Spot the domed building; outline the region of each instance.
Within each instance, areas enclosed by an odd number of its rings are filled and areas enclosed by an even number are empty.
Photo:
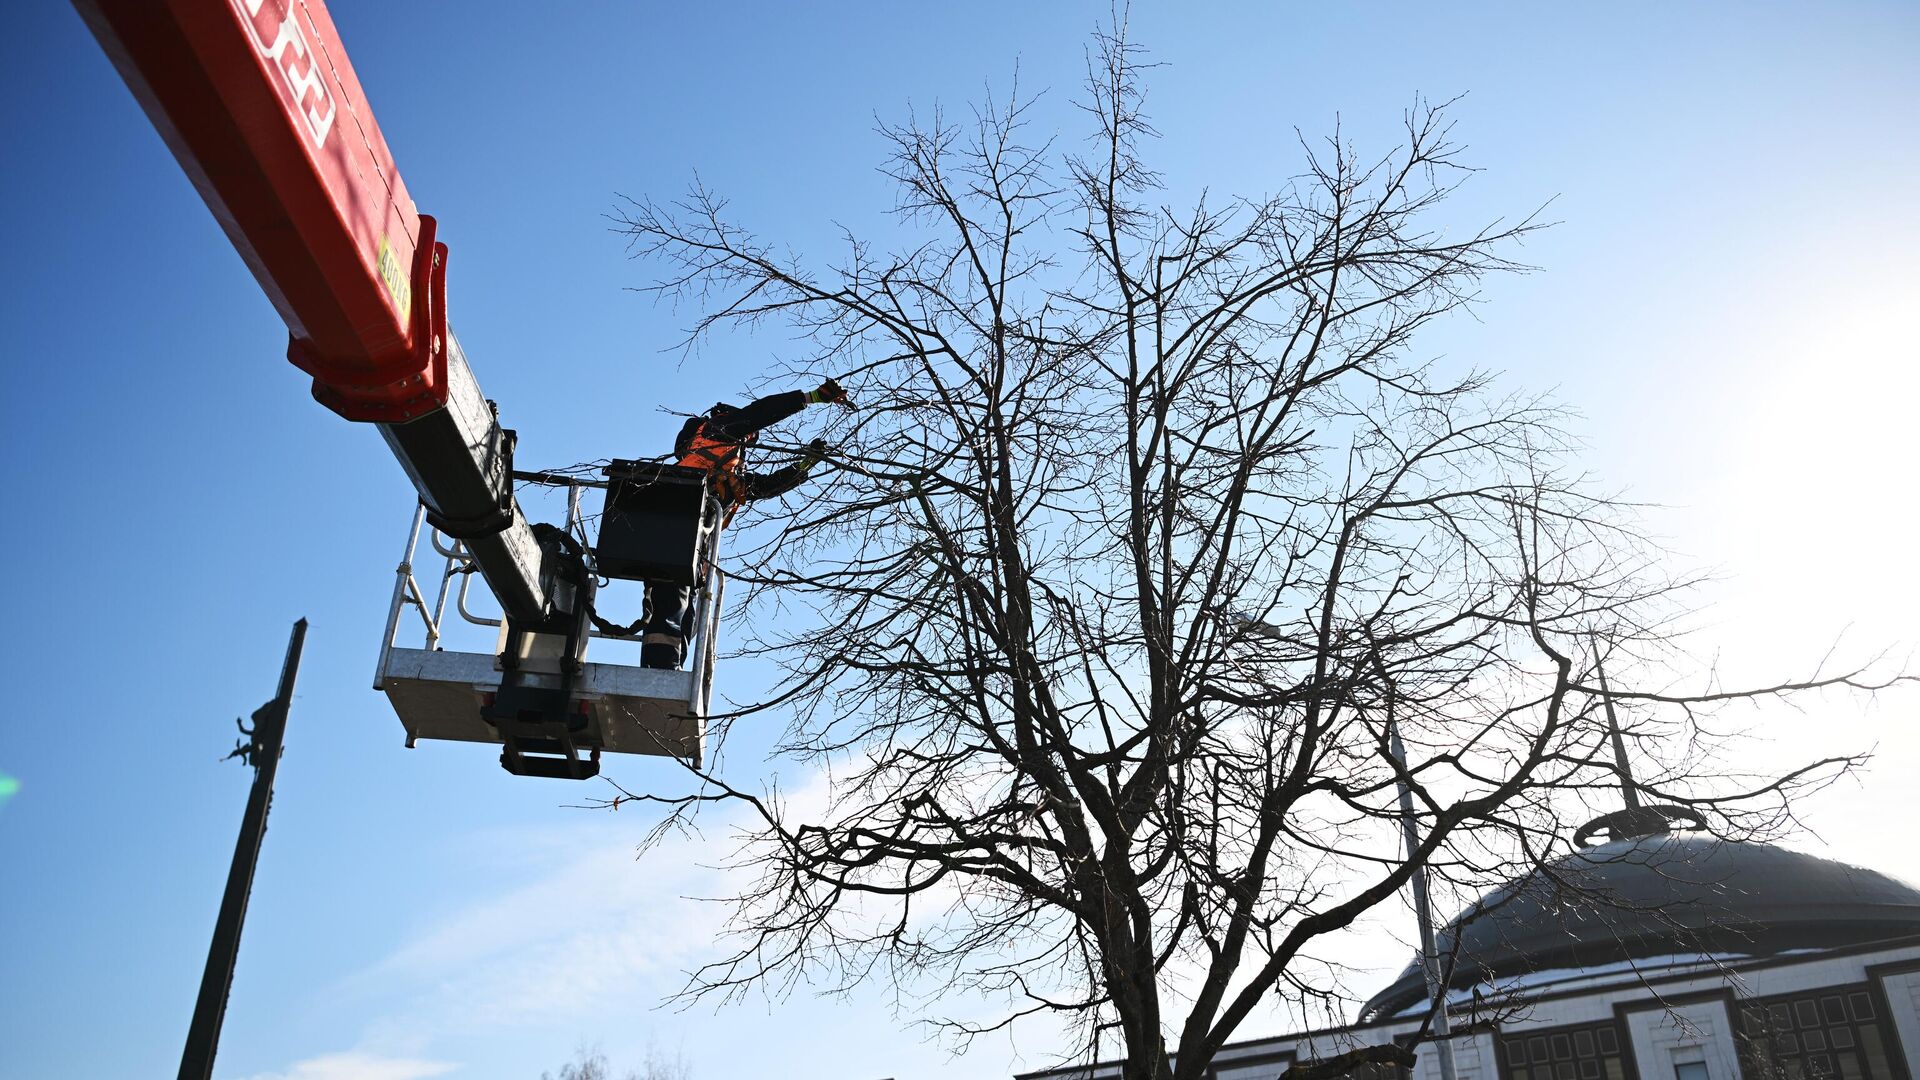
[[[1764,844],[1725,842],[1673,829],[1687,814],[1674,808],[1640,808],[1630,799],[1628,808],[1580,831],[1581,848],[1479,899],[1438,931],[1435,954],[1454,957],[1447,999],[1452,1037],[1452,1070],[1444,1069],[1438,1043],[1419,1044],[1413,1069],[1368,1066],[1353,1076],[1370,1080],[1920,1080],[1920,889],[1873,871]],[[1432,997],[1419,957],[1399,977],[1364,1004],[1354,1026],[1232,1044],[1215,1057],[1210,1080],[1274,1080],[1293,1064],[1323,1061],[1360,1046],[1413,1041]],[[1099,1066],[1029,1074],[1019,1080],[1100,1080],[1118,1069]]]

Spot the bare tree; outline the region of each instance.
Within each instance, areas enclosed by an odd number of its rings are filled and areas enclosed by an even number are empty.
[[[828,803],[808,808],[707,775],[696,796],[620,795],[667,803],[673,823],[715,800],[749,805],[760,829],[743,856],[760,874],[737,911],[738,950],[698,973],[688,992],[729,994],[762,980],[889,978],[1012,1002],[988,1021],[943,1020],[962,1039],[1041,1012],[1083,1021],[1088,1053],[1113,1046],[1128,1078],[1197,1077],[1256,1008],[1339,1005],[1340,969],[1313,948],[1397,894],[1418,870],[1469,896],[1568,849],[1568,826],[1615,783],[1595,664],[1602,659],[1634,735],[1678,748],[1639,787],[1737,837],[1779,827],[1792,793],[1850,763],[1842,757],[1744,784],[1711,773],[1709,709],[1727,702],[1863,681],[1858,672],[1815,675],[1765,690],[1681,692],[1650,682],[1669,660],[1683,588],[1627,507],[1580,476],[1563,412],[1547,400],[1499,396],[1488,377],[1413,359],[1413,337],[1431,321],[1470,306],[1487,275],[1526,270],[1512,255],[1537,218],[1448,230],[1437,212],[1468,175],[1442,107],[1415,106],[1395,149],[1366,158],[1342,135],[1301,145],[1305,171],[1275,194],[1175,210],[1159,204],[1136,52],[1117,35],[1097,37],[1081,106],[1095,136],[1078,151],[1028,139],[1023,98],[883,129],[906,242],[890,251],[850,237],[836,265],[816,269],[733,224],[722,199],[702,187],[676,203],[629,200],[617,217],[640,255],[667,269],[657,292],[701,310],[688,345],[733,324],[785,324],[812,346],[794,369],[839,375],[863,407],[836,422],[837,470],[785,519],[736,534],[729,572],[761,615],[745,652],[778,658],[786,680],[737,716],[787,715],[780,751],[831,776]],[[1402,786],[1412,791],[1415,851],[1400,848]],[[1362,1047],[1326,1075],[1405,1054]]]

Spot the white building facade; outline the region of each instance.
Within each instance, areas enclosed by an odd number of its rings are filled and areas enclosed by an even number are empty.
[[[1441,931],[1440,951],[1458,957],[1449,995],[1455,1080],[1920,1080],[1920,889],[1875,872],[1766,845],[1725,843],[1694,836],[1662,833],[1633,836],[1587,848],[1482,899]],[[1209,1080],[1276,1080],[1292,1065],[1323,1061],[1360,1046],[1414,1042],[1431,998],[1418,963],[1364,1005],[1354,1026],[1230,1044],[1210,1063]],[[1437,1043],[1422,1042],[1411,1070],[1370,1065],[1352,1074],[1358,1080],[1443,1080]],[[1100,1080],[1120,1074],[1111,1063],[1026,1074],[1018,1080]]]

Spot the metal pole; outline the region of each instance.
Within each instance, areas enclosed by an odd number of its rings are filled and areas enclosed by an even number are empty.
[[[1420,936],[1421,959],[1430,997],[1434,1004],[1434,1030],[1439,1050],[1438,1060],[1442,1080],[1456,1080],[1455,1065],[1446,997],[1449,988],[1442,981],[1436,941],[1428,898],[1426,868],[1422,865],[1414,868],[1410,881]],[[1409,860],[1414,859],[1419,846],[1412,792],[1405,780],[1400,778],[1398,785],[1402,832]],[[1406,754],[1390,704],[1387,725],[1389,751],[1400,772],[1405,772]]]
[[[1614,752],[1616,768],[1620,781],[1623,800],[1628,810],[1638,810],[1641,806],[1635,781],[1632,775],[1622,731],[1619,725],[1602,663],[1596,653],[1596,670],[1602,693],[1602,699]]]
[[[180,1080],[209,1080],[233,976],[243,921],[265,828],[288,713],[308,624],[303,617],[294,624],[275,697],[252,714],[253,728],[240,727],[248,738],[234,752],[255,767],[255,775],[234,854],[178,1076]]]

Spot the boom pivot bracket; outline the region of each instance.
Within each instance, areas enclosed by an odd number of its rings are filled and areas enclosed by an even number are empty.
[[[565,530],[543,524],[532,527],[543,556],[542,588],[552,603],[547,615],[540,620],[505,618],[497,660],[502,673],[492,701],[482,708],[481,717],[498,731],[502,742],[501,766],[516,775],[586,780],[598,773],[601,742],[585,702],[577,699],[576,685],[584,669],[595,583],[577,541]]]

